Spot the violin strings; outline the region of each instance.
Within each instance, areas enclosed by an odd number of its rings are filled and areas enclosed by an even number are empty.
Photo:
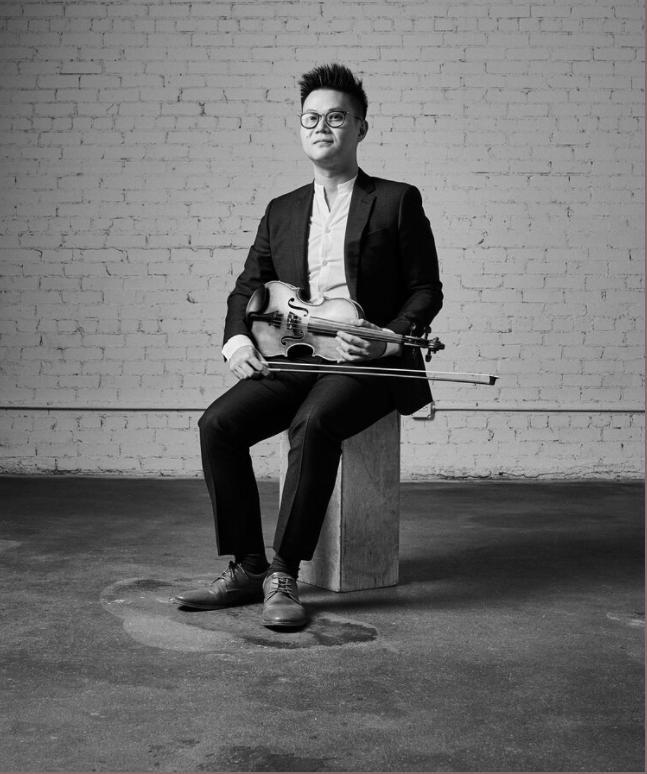
[[[327,320],[324,318],[313,317],[309,319],[317,325],[316,329],[306,321],[303,324],[312,330],[324,331],[333,330],[343,330],[350,333],[357,332],[360,328],[362,337],[373,337],[379,340],[386,340],[399,343],[404,338],[400,335],[390,331],[379,330],[353,325],[349,323],[338,322]]]
[[[372,329],[341,322],[329,321],[324,318],[311,317],[306,322],[300,318],[295,322],[289,325],[285,324],[286,329],[297,334],[304,335],[308,333],[319,333],[334,336],[339,330],[357,335],[361,338],[389,343],[404,344],[428,349],[432,347],[426,339],[418,337],[401,335],[388,331]],[[268,322],[272,326],[281,329],[285,322],[282,315],[281,318]]]
[[[334,335],[341,330],[346,332],[355,334],[365,339],[397,343],[402,343],[403,339],[400,335],[393,333],[389,333],[341,323],[336,324],[323,321],[314,325],[310,322],[299,322],[289,329],[299,333],[305,333],[310,332]]]

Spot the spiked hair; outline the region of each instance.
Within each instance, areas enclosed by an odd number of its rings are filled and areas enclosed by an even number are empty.
[[[351,97],[361,109],[361,114],[365,118],[368,107],[368,100],[361,80],[354,75],[350,69],[343,65],[336,63],[328,65],[321,65],[304,74],[298,82],[300,89],[301,103],[302,107],[310,93],[319,89],[329,89],[345,93]]]

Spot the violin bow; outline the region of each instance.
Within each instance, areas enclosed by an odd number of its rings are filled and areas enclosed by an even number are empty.
[[[295,372],[306,372],[326,374],[365,375],[405,378],[421,378],[430,381],[446,381],[487,385],[491,386],[495,384],[498,377],[490,374],[443,372],[414,369],[394,368],[371,366],[358,366],[350,364],[336,364],[330,363],[322,364],[288,361],[282,362],[272,361],[266,364],[270,371]]]

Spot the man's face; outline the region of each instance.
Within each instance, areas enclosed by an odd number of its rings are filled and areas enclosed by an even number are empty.
[[[359,115],[360,112],[349,95],[331,89],[320,89],[310,93],[303,104],[302,113],[313,112],[325,115],[334,110],[349,111],[341,127],[335,128],[329,127],[322,117],[317,126],[311,129],[301,128],[300,133],[303,149],[306,155],[315,165],[329,169],[342,169],[357,164],[357,145],[365,138],[368,127],[367,122],[356,118],[352,114]]]

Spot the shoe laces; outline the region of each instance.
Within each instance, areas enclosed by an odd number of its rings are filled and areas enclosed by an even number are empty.
[[[216,583],[220,580],[233,580],[236,566],[235,562],[229,561],[227,568],[210,584],[212,585]]]
[[[283,593],[292,599],[296,602],[299,602],[294,595],[292,588],[292,579],[285,577],[272,578],[268,596],[268,598],[278,593]]]

